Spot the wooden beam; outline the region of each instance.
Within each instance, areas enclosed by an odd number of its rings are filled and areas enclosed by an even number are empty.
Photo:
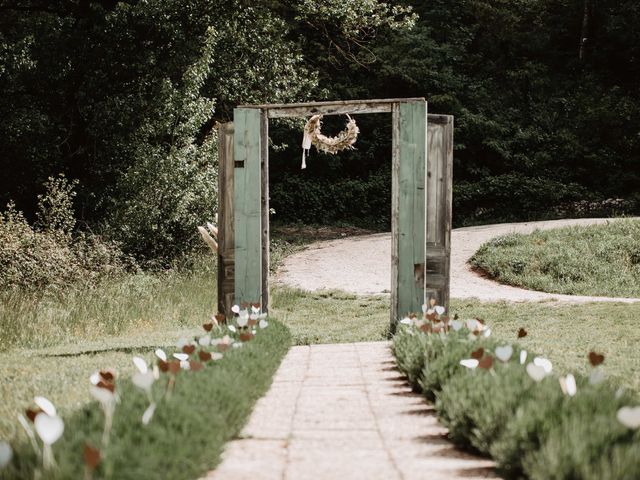
[[[235,249],[235,302],[261,302],[262,290],[262,252],[261,165],[261,111],[257,109],[237,108],[234,112],[234,157]]]
[[[362,100],[338,101],[314,102],[281,104],[244,105],[238,108],[252,108],[261,109],[267,111],[268,118],[308,117],[316,114],[329,115],[358,114],[385,113],[391,113],[393,104],[401,102],[416,101],[424,101],[424,98],[416,98],[414,99],[384,99]]]
[[[232,315],[231,308],[233,304],[235,292],[234,267],[234,251],[235,247],[234,224],[234,129],[232,121],[219,125],[218,154],[218,240],[218,311],[228,316]]]
[[[390,327],[391,333],[395,333],[395,329],[399,318],[398,313],[398,255],[399,233],[398,229],[399,205],[399,183],[400,153],[399,149],[400,129],[399,103],[395,103],[392,109],[392,187],[391,206],[391,286]]]
[[[269,284],[270,254],[270,246],[269,179],[269,148],[268,119],[266,111],[261,110],[260,116],[261,172],[261,199],[262,233],[261,238],[262,260],[262,308],[263,312],[268,312],[270,295]]]

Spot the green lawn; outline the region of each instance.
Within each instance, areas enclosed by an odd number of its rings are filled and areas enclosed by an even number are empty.
[[[632,297],[640,297],[640,220],[618,220],[609,224],[538,231],[528,235],[514,234],[499,237],[483,245],[472,258],[470,264],[501,282],[534,290],[563,294]]]
[[[640,377],[637,373],[640,369],[640,330],[637,325],[640,320],[640,304],[603,303],[582,305],[567,305],[554,302],[534,303],[482,303],[478,301],[452,300],[451,313],[456,313],[462,318],[482,317],[492,327],[494,336],[512,342],[516,340],[516,332],[521,327],[525,327],[529,334],[519,342],[526,348],[548,356],[560,372],[578,371],[588,372],[587,354],[593,349],[606,355],[604,366],[607,373],[629,388],[640,391]],[[273,310],[290,329],[295,344],[383,340],[387,338],[389,322],[389,297],[358,297],[342,292],[306,293],[302,291],[289,289],[278,289],[274,291]]]

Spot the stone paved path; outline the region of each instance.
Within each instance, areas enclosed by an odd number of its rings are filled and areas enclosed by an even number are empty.
[[[388,293],[390,288],[390,233],[376,234],[315,243],[305,250],[287,257],[277,276],[277,282],[307,290],[337,289],[363,295]],[[544,293],[500,284],[484,277],[473,271],[467,262],[482,244],[500,235],[511,233],[529,233],[537,229],[549,229],[567,226],[599,224],[616,220],[614,219],[574,219],[502,224],[460,228],[452,230],[451,275],[451,298],[477,298],[483,301],[545,301],[554,300],[566,303],[581,303],[597,301],[611,301],[636,302],[640,299],[626,299],[606,297],[578,296]]]
[[[240,438],[227,444],[221,465],[207,476],[206,480],[303,480],[398,479],[461,480],[495,478],[491,461],[477,458],[459,451],[445,438],[446,430],[438,423],[433,410],[419,395],[413,394],[401,374],[396,370],[388,342],[318,345],[293,347],[283,361],[266,396],[259,401]]]

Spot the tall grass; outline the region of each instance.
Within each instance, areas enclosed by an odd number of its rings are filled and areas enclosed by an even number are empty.
[[[80,340],[97,340],[106,336],[121,336],[133,331],[137,334],[197,325],[213,313],[216,306],[216,287],[215,264],[211,255],[198,260],[195,268],[187,270],[176,269],[166,273],[137,273],[103,281],[94,287],[75,286],[58,293],[40,295],[36,293],[19,291],[4,292],[0,294],[0,350],[13,348],[40,348]]]
[[[503,283],[540,291],[565,294],[631,297],[640,297],[640,220],[619,220],[603,225],[572,227],[534,232],[528,235],[512,234],[497,238],[483,245],[472,258],[470,264]]]

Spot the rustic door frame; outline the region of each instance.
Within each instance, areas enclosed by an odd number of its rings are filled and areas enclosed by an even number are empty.
[[[330,115],[384,113],[392,113],[392,182],[391,327],[393,331],[400,316],[419,311],[425,301],[432,297],[448,308],[449,288],[449,264],[451,213],[451,177],[453,117],[446,115],[429,115],[425,98],[367,100],[257,105],[242,105],[234,110],[234,122],[220,125],[219,170],[220,249],[218,285],[219,310],[227,314],[234,301],[261,302],[266,311],[269,306],[269,202],[268,119],[273,118],[308,117],[315,114]]]

